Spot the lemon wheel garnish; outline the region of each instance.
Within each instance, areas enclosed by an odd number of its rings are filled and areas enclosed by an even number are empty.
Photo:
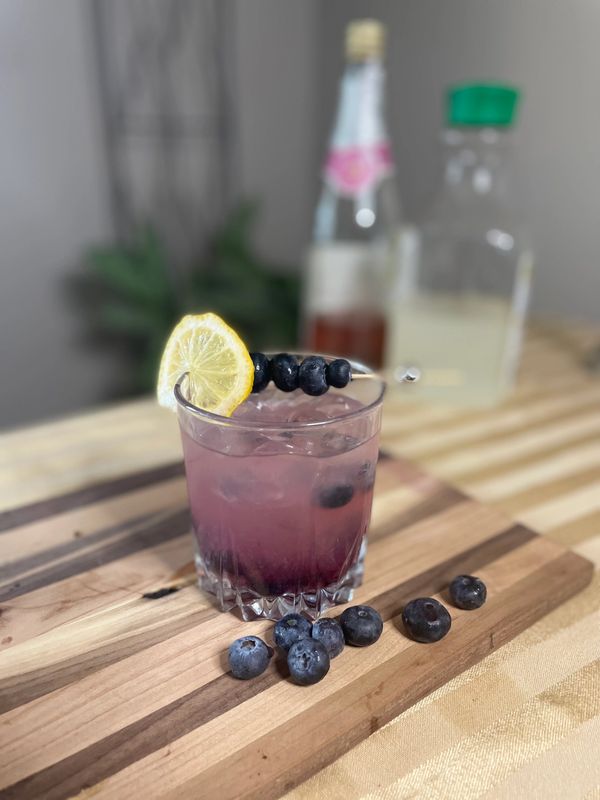
[[[174,386],[184,373],[189,373],[185,386],[185,394],[188,401],[199,408],[224,416],[229,416],[249,395],[253,386],[254,372],[253,363],[242,340],[221,318],[211,312],[200,315],[189,315],[184,317],[173,330],[167,342],[161,361],[158,378],[157,393],[159,404],[172,410],[176,410],[177,404],[174,394]]]

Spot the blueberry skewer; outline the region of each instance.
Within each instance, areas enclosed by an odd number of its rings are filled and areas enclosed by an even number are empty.
[[[327,392],[330,387],[343,388],[353,379],[352,371],[350,363],[344,359],[336,359],[328,363],[320,356],[312,355],[306,357],[300,364],[294,355],[281,353],[269,358],[264,354],[257,352],[250,353],[255,370],[252,392],[257,393],[265,389],[271,379],[279,389],[288,393],[300,387],[307,395],[319,396]]]
[[[352,366],[347,359],[337,358],[327,362],[323,357],[315,355],[307,356],[300,364],[296,356],[286,353],[281,353],[269,358],[261,352],[251,352],[250,356],[253,362],[255,370],[252,392],[257,393],[265,389],[271,379],[279,389],[285,392],[291,392],[298,388],[302,389],[307,395],[318,396],[326,393],[330,387],[341,389],[346,387],[351,381],[378,378],[375,372],[363,372],[353,373]],[[408,367],[395,370],[394,378],[397,383],[412,382],[418,380],[420,374],[417,368]]]

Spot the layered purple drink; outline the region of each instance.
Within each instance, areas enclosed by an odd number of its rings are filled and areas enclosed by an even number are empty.
[[[369,523],[378,450],[383,382],[374,378],[355,382],[342,390],[331,389],[321,397],[310,397],[299,390],[287,394],[270,385],[263,393],[252,395],[227,419],[194,408],[185,402],[185,382],[177,389],[189,497],[196,548],[196,562],[201,586],[216,596],[223,611],[238,606],[246,620],[260,615],[276,619],[294,609],[315,616],[335,604],[349,600],[362,579],[365,539]],[[355,375],[362,369],[354,364]]]

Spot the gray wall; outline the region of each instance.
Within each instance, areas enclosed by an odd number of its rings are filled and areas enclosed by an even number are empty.
[[[64,302],[61,282],[67,269],[72,269],[85,245],[110,235],[102,140],[93,58],[89,46],[87,4],[74,0],[35,1],[1,0],[0,7],[0,344],[1,391],[0,396],[0,426],[59,413],[95,402],[102,396],[112,364],[106,359],[92,358],[80,348],[78,324]]]
[[[239,138],[240,190],[246,194],[261,197],[263,208],[256,242],[268,256],[285,266],[299,264],[311,229],[313,208],[318,187],[318,166],[322,145],[318,127],[322,74],[320,56],[320,16],[325,4],[316,0],[297,2],[290,0],[236,0],[236,63]]]
[[[537,269],[534,282],[533,308],[536,313],[600,321],[600,242],[598,220],[600,205],[600,112],[598,32],[600,28],[600,4],[594,0],[450,0],[329,0],[321,6],[324,12],[323,39],[324,43],[325,109],[333,102],[335,74],[340,71],[343,28],[352,17],[374,16],[389,25],[389,120],[398,160],[400,189],[407,214],[413,218],[422,211],[435,184],[438,165],[437,136],[442,120],[442,92],[447,83],[480,78],[510,81],[524,89],[521,119],[515,137],[519,202],[537,245]]]

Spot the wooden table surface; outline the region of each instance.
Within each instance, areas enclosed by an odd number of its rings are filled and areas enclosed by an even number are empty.
[[[290,794],[290,798],[318,798],[449,797],[516,797],[527,791],[531,797],[600,798],[600,761],[595,750],[600,730],[600,584],[597,572],[591,586],[517,639],[404,714]],[[600,332],[577,327],[545,326],[528,335],[517,391],[507,402],[493,410],[461,410],[410,404],[390,394],[386,402],[381,446],[389,452],[411,458],[431,472],[600,564],[600,378],[583,368],[584,353],[600,341]],[[177,420],[149,399],[128,403],[0,435],[0,510],[6,511],[181,459]]]

